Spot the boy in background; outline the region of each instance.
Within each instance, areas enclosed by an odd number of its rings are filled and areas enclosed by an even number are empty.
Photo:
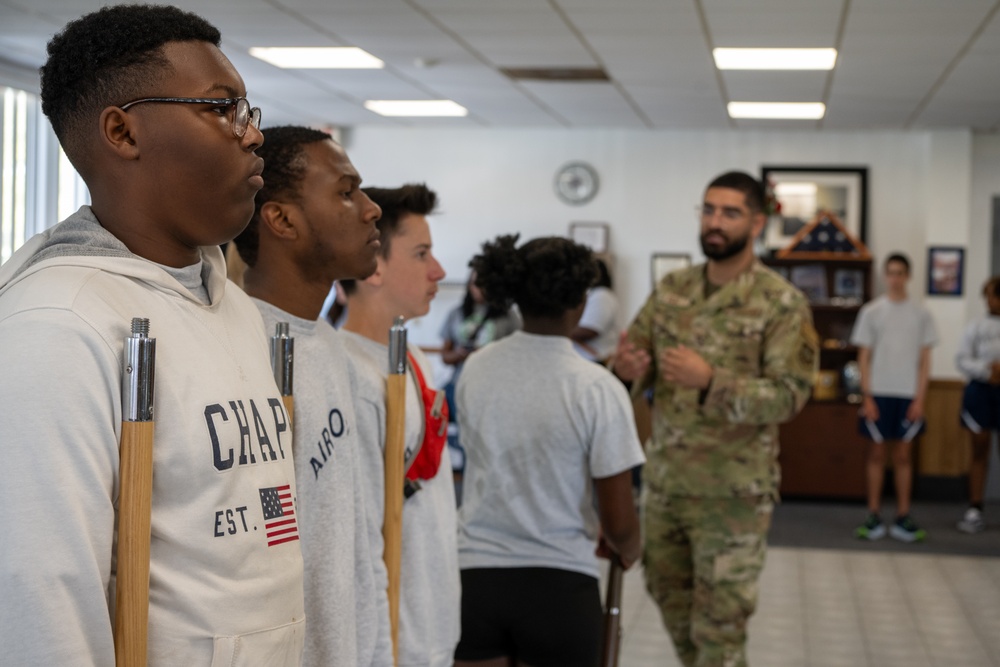
[[[987,281],[982,291],[988,305],[988,314],[972,322],[966,327],[956,359],[957,368],[969,379],[963,395],[961,425],[969,432],[972,454],[969,475],[969,506],[956,528],[966,533],[978,533],[985,529],[983,500],[988,468],[989,448],[993,431],[1000,429],[1000,276],[994,276]]]
[[[910,518],[910,504],[912,492],[912,452],[914,439],[924,430],[924,405],[929,378],[931,348],[938,342],[933,318],[925,307],[909,298],[907,287],[910,276],[910,264],[907,257],[899,253],[888,256],[884,263],[886,293],[861,308],[850,342],[857,346],[863,398],[859,426],[861,434],[870,440],[866,469],[868,516],[855,533],[859,539],[878,540],[888,532],[879,514],[887,454],[892,450],[897,501],[897,518],[888,531],[893,538],[906,542],[923,540],[927,533]]]

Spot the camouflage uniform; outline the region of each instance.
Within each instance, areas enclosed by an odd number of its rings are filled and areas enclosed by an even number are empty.
[[[651,370],[637,388],[654,387],[653,434],[644,475],[644,523],[646,580],[684,666],[745,666],[746,623],[756,604],[757,580],[763,564],[771,512],[778,497],[778,423],[793,418],[809,397],[818,363],[818,341],[806,297],[756,260],[751,268],[707,297],[704,264],[666,275],[629,328],[629,339],[652,356]],[[699,353],[714,370],[709,390],[686,389],[662,381],[657,365],[660,351],[682,345]]]

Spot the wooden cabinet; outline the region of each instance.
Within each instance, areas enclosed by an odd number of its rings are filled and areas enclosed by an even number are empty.
[[[865,465],[867,448],[866,441],[857,431],[857,406],[841,401],[810,401],[796,418],[780,427],[780,449],[779,459],[782,477],[780,489],[782,496],[791,497],[795,496],[845,498],[863,498],[865,494]]]
[[[815,327],[820,339],[820,373],[813,396],[800,414],[780,428],[782,483],[780,488],[782,495],[847,498],[862,498],[865,493],[864,469],[866,442],[857,432],[857,414],[861,396],[844,381],[844,368],[856,359],[858,349],[848,343],[861,305],[872,298],[871,259],[839,259],[832,252],[823,256],[770,258],[763,260],[798,287],[810,298]]]

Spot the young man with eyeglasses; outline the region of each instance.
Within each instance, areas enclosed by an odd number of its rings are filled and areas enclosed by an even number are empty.
[[[114,665],[113,622],[122,407],[123,342],[133,317],[149,318],[149,335],[157,340],[148,639],[148,665],[300,665],[304,632],[303,585],[290,425],[270,369],[267,339],[259,312],[247,296],[227,282],[220,244],[239,234],[254,212],[254,195],[261,187],[259,111],[246,104],[244,81],[219,49],[220,33],[198,16],[165,6],[122,5],[104,8],[71,23],[50,42],[41,81],[43,108],[68,156],[89,186],[93,203],[31,240],[0,271],[0,411],[5,449],[0,474],[0,591],[0,642],[5,663],[21,665]]]
[[[746,626],[755,606],[773,506],[778,499],[778,424],[795,416],[809,397],[818,363],[818,339],[805,295],[755,259],[752,242],[764,229],[762,184],[744,172],[729,172],[714,179],[707,188],[699,212],[701,246],[707,262],[665,275],[621,339],[616,352],[615,371],[622,379],[635,381],[635,392],[653,387],[653,435],[644,472],[644,565],[647,587],[656,601],[683,666],[746,666]]]
[[[342,147],[327,133],[303,127],[285,126],[264,130],[265,142],[258,152],[265,161],[264,186],[257,194],[254,218],[234,243],[247,266],[243,283],[272,331],[278,322],[287,322],[295,342],[295,387],[294,442],[305,569],[305,597],[308,620],[303,664],[307,667],[379,667],[393,663],[381,525],[366,508],[367,487],[374,485],[364,472],[352,380],[343,335],[319,315],[335,280],[368,278],[375,270],[380,234],[375,225],[382,211],[360,188],[361,178]]]

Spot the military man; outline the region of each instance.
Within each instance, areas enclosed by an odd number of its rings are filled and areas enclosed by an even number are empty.
[[[700,211],[700,242],[708,262],[665,275],[619,342],[614,369],[622,379],[635,381],[634,391],[653,387],[653,436],[644,477],[644,563],[647,586],[657,603],[682,663],[687,667],[746,666],[746,624],[756,605],[757,580],[764,563],[766,536],[778,490],[778,423],[792,418],[808,399],[818,363],[818,341],[806,297],[753,257],[752,242],[765,226],[762,184],[743,172],[728,172],[709,183]]]

